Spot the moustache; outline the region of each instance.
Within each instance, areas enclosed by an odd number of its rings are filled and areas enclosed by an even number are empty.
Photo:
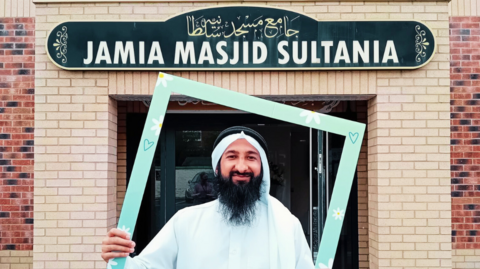
[[[241,173],[237,171],[231,171],[229,177],[230,182],[233,182],[233,176],[238,176],[249,177],[250,181],[254,178],[254,174],[251,172],[247,172]],[[240,186],[242,186],[249,183],[241,181],[236,183]]]
[[[235,176],[250,176],[248,177],[253,178],[254,176],[253,172],[247,172],[241,173],[237,171],[231,171],[230,173],[230,177]]]

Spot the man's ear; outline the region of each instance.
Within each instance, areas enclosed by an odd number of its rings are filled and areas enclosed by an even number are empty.
[[[215,171],[215,175],[219,175],[218,174],[220,163],[220,159],[219,162],[217,164]]]

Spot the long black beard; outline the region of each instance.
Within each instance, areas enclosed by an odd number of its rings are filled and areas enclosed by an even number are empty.
[[[260,200],[261,194],[261,187],[263,175],[263,169],[258,177],[254,177],[252,173],[238,174],[243,175],[250,175],[250,182],[236,185],[232,180],[232,176],[236,173],[231,171],[228,178],[223,177],[219,168],[217,177],[218,181],[217,189],[219,194],[220,210],[225,220],[230,224],[234,226],[250,225],[255,218],[256,208],[256,202]]]

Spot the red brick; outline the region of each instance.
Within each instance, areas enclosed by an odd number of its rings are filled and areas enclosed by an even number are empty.
[[[471,236],[463,230],[480,229],[480,225],[475,222],[480,222],[480,212],[472,210],[465,210],[464,205],[480,205],[480,192],[478,187],[480,183],[480,140],[480,133],[468,129],[472,126],[480,126],[480,103],[478,96],[480,92],[480,79],[474,79],[470,74],[480,74],[480,17],[451,17],[450,21],[451,83],[451,125],[456,127],[451,130],[451,138],[456,142],[451,147],[452,176],[455,177],[455,182],[452,186],[455,191],[463,197],[452,197],[452,227],[456,234],[452,239],[454,249],[471,248],[480,248],[480,236]]]
[[[4,64],[4,68],[22,68],[22,63],[8,63],[8,62]]]
[[[24,50],[24,55],[35,55],[35,50],[30,49],[28,50]]]
[[[469,230],[473,229],[473,224],[469,223],[470,224],[456,224],[457,228],[457,229],[464,230]]]
[[[480,23],[462,23],[461,26],[461,28],[466,29],[472,28],[476,29],[480,28]]]
[[[469,66],[476,67],[480,65],[480,62],[476,61],[462,61],[461,64],[462,68],[464,66]]]
[[[473,216],[473,215],[472,211],[456,211],[452,212],[452,214],[454,217],[469,217]],[[465,234],[462,234],[458,232],[457,231],[457,236],[460,236]]]
[[[13,74],[13,70],[7,69],[4,69],[0,70],[0,75],[5,76],[9,76]]]
[[[0,18],[0,23],[12,23],[14,22],[14,18]]]
[[[12,205],[8,204],[9,205],[2,205],[2,211],[7,212],[20,211],[20,206],[16,205]]]
[[[450,17],[450,22],[470,22],[470,18],[468,17]]]
[[[472,49],[464,48],[460,50],[462,51],[461,52],[464,54],[478,54],[480,53],[480,49],[474,48]]]
[[[461,28],[461,23],[450,23],[449,25],[451,29],[457,28]]]
[[[450,36],[450,41],[461,41],[461,36]],[[452,54],[452,49],[451,52]]]
[[[470,99],[472,98],[472,94],[453,94],[453,98],[458,100],[459,99]]]
[[[456,48],[467,48],[471,47],[471,44],[467,42],[450,42],[450,45]]]
[[[474,41],[479,41],[480,39],[480,37],[478,36],[464,36],[461,38],[463,42],[469,41],[471,45],[471,47],[477,47],[478,45],[479,44],[475,44]]]
[[[480,243],[473,243],[471,244],[466,244],[466,249],[480,249]]]
[[[461,50],[460,49],[456,49],[451,47],[450,49],[450,53],[453,54],[460,54],[461,52]]]
[[[35,66],[34,59],[34,49],[35,39],[33,35],[35,27],[34,18],[1,18],[4,28],[14,35],[13,29],[21,28],[27,31],[28,37],[4,36],[0,37],[0,43],[13,43],[13,49],[0,50],[3,54],[0,59],[3,64],[0,70],[0,105],[3,109],[3,113],[0,113],[0,129],[2,133],[7,133],[11,135],[10,139],[0,141],[2,148],[0,159],[9,161],[9,165],[0,167],[0,212],[10,212],[9,218],[0,219],[1,240],[0,249],[5,249],[5,244],[14,244],[16,250],[33,250],[33,224],[25,224],[25,218],[33,218],[33,211],[21,211],[23,205],[33,207],[33,153],[25,153],[23,149],[33,152],[33,146],[25,146],[25,141],[34,139],[33,133],[24,133],[25,127],[34,127],[34,95],[29,93],[27,89],[34,89],[34,70]],[[17,185],[6,185],[8,179],[17,179]],[[29,74],[23,75],[18,74],[19,69],[31,70]],[[23,55],[9,55],[14,50],[21,50]],[[8,102],[17,102],[15,107],[6,107]],[[12,193],[16,193],[18,198],[10,198]],[[18,43],[23,43],[21,48],[16,47]]]
[[[15,18],[14,21],[16,23],[22,23],[31,24],[35,24],[35,21],[33,17],[29,17],[31,18],[25,17],[27,18]]]

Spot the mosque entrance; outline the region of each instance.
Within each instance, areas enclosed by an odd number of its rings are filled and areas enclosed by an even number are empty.
[[[253,114],[232,112],[227,114],[207,113],[188,113],[168,114],[165,120],[144,196],[133,239],[136,243],[136,252],[132,255],[138,255],[171,217],[180,209],[216,199],[217,195],[214,189],[207,187],[215,185],[215,179],[211,165],[211,154],[214,142],[220,132],[229,127],[239,125],[254,129],[264,137],[269,147],[268,156],[271,174],[271,185],[270,194],[280,200],[300,220],[307,240],[312,250],[312,258],[316,257],[327,213],[328,203],[332,193],[344,138],[339,136]],[[334,268],[358,268],[358,231],[357,182],[355,178],[349,201]],[[127,178],[129,178],[145,120],[147,114],[127,114]],[[206,194],[200,199],[197,194],[198,186],[202,180],[207,182]],[[334,115],[350,119],[356,115],[340,113],[344,115]]]

